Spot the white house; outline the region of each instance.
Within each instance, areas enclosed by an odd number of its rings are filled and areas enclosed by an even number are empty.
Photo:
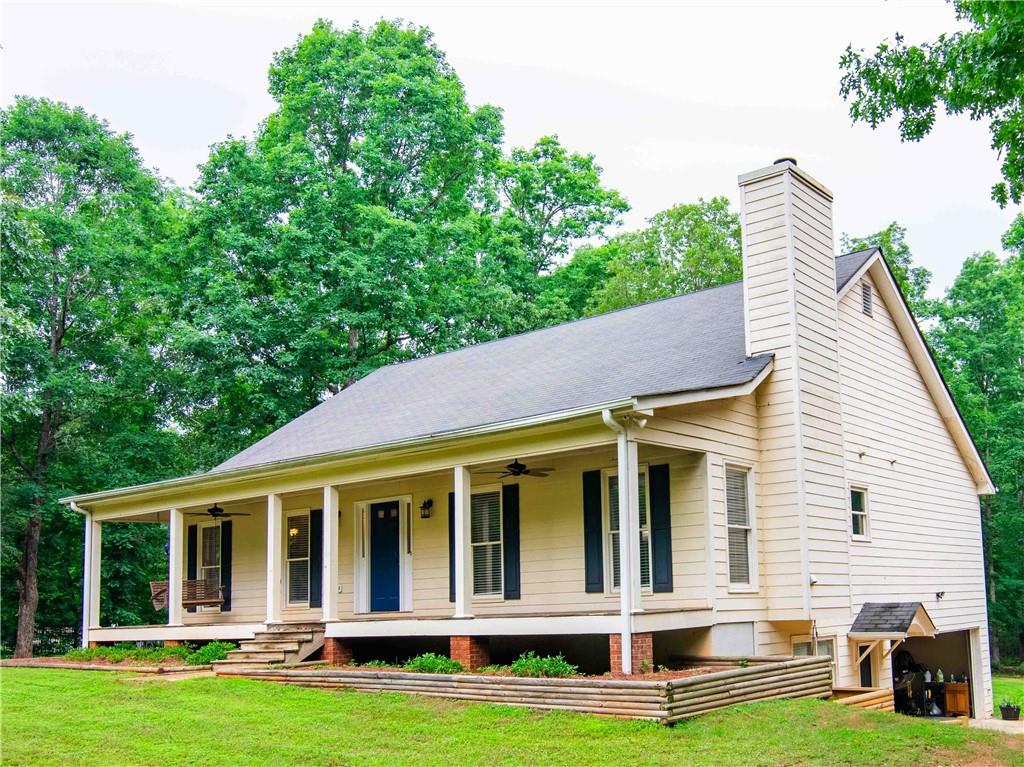
[[[908,650],[920,664],[969,678],[974,715],[991,715],[991,689],[979,495],[994,492],[990,478],[880,251],[873,249],[835,257],[830,191],[788,159],[741,176],[744,281],[380,369],[206,474],[66,498],[86,516],[83,641],[257,639],[240,658],[278,660],[320,652],[332,662],[387,646],[443,646],[470,666],[528,647],[554,647],[590,665],[635,673],[679,655],[832,655],[836,685],[890,686],[892,658]],[[99,622],[100,539],[104,525],[130,522],[169,523],[169,579],[154,597],[169,604],[166,626],[104,627]]]

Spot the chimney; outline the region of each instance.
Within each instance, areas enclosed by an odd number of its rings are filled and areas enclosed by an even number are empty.
[[[744,319],[748,355],[774,354],[773,372],[757,392],[760,456],[758,507],[766,593],[771,611],[779,617],[841,623],[849,614],[849,567],[847,551],[846,492],[839,380],[838,328],[831,191],[785,157],[771,165],[740,176],[744,293]]]
[[[745,319],[748,355],[779,351],[787,342],[783,336],[789,333],[790,325],[783,319],[807,304],[801,303],[795,307],[789,305],[796,295],[809,298],[813,295],[815,304],[824,304],[821,308],[832,315],[829,326],[835,326],[835,260],[832,224],[832,194],[825,186],[798,168],[795,159],[781,158],[769,166],[740,176]]]

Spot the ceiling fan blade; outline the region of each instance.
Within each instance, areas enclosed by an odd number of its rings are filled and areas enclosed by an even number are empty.
[[[504,473],[499,474],[498,479],[502,479],[506,477],[515,476],[519,476],[510,472],[504,472]]]
[[[200,516],[210,516],[205,512],[188,512],[190,513],[185,513],[185,516],[193,517]]]
[[[527,470],[529,474],[530,473],[536,474],[538,472],[552,472],[556,470],[554,467],[538,467],[536,468],[531,468]]]
[[[475,471],[472,473],[481,474],[502,474],[509,473],[504,470],[481,470],[479,471]]]
[[[223,517],[249,516],[251,516],[251,513],[241,512],[226,512],[218,516]]]
[[[527,475],[533,477],[543,478],[544,477],[548,477],[549,473],[538,470],[531,470],[524,473]]]

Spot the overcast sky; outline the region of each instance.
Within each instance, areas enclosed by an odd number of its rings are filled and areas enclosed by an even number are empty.
[[[875,131],[851,124],[839,91],[838,59],[848,43],[867,48],[898,30],[911,41],[931,39],[955,26],[953,7],[944,3],[634,4],[468,3],[223,3],[21,4],[3,0],[2,101],[6,105],[16,93],[60,99],[106,118],[115,130],[131,132],[147,164],[186,187],[192,184],[211,144],[229,135],[250,135],[275,105],[266,90],[266,72],[273,52],[293,43],[320,16],[341,27],[395,17],[429,27],[462,79],[472,104],[491,103],[504,110],[507,144],[523,145],[555,132],[570,149],[595,153],[609,183],[633,205],[624,226],[638,228],[645,218],[676,203],[723,194],[736,201],[736,176],[787,155],[832,189],[836,199],[836,231],[863,235],[897,220],[907,227],[915,260],[934,271],[936,288],[948,286],[965,256],[980,250],[1000,250],[999,239],[1018,210],[1000,210],[989,198],[990,186],[998,180],[998,163],[985,126],[961,118],[943,119],[921,144],[901,144],[892,124]]]

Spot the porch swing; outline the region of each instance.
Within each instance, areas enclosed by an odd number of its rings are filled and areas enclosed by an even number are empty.
[[[182,580],[182,606],[186,608],[204,606],[221,606],[224,602],[224,587],[204,580]],[[167,609],[168,604],[169,583],[167,580],[150,582],[151,600],[155,610]]]

